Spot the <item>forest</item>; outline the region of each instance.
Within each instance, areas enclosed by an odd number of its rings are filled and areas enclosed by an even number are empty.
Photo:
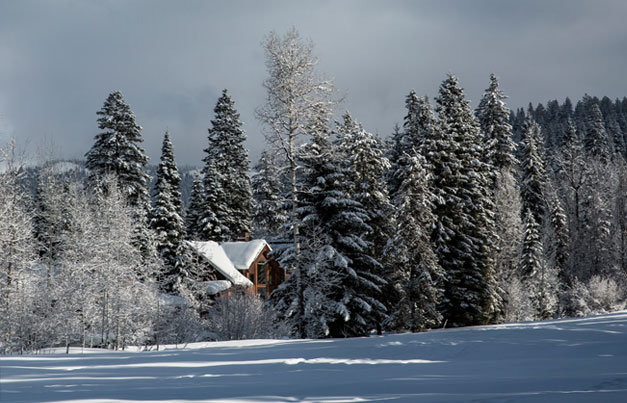
[[[575,102],[567,99],[510,110],[494,73],[486,81],[487,89],[473,110],[456,75],[446,74],[433,101],[408,89],[402,123],[387,136],[372,135],[354,116],[341,110],[341,98],[333,83],[318,71],[312,44],[293,29],[282,35],[271,33],[262,42],[267,67],[266,100],[256,111],[267,145],[254,166],[244,145],[246,134],[234,101],[226,89],[217,100],[208,129],[204,158],[190,188],[183,186],[171,139],[176,133],[164,132],[161,157],[153,179],[148,173],[148,159],[142,147],[142,129],[120,91],[111,92],[98,112],[98,132],[83,161],[68,170],[51,158],[32,169],[15,141],[2,146],[0,178],[0,353],[32,351],[51,346],[95,346],[122,350],[125,346],[227,339],[284,337],[311,338],[343,337],[578,316],[625,308],[627,279],[627,98],[613,100],[586,95]],[[247,232],[276,246],[272,257],[291,275],[266,301],[242,292],[218,300],[206,296],[186,240],[239,241]]]

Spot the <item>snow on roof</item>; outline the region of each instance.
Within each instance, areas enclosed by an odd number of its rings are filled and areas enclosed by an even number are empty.
[[[250,266],[263,250],[266,246],[270,247],[265,240],[259,239],[261,240],[253,240],[245,242],[242,241],[238,242],[224,242],[220,243],[226,254],[230,259],[237,270],[248,270]]]
[[[193,248],[213,266],[228,280],[234,285],[238,286],[249,287],[253,285],[253,283],[241,274],[235,267],[221,246],[217,243],[213,241],[202,242],[196,241],[187,241],[189,245]]]
[[[211,281],[203,282],[202,285],[207,293],[207,294],[211,295],[215,295],[232,287],[232,283],[227,280],[217,280],[215,281]]]

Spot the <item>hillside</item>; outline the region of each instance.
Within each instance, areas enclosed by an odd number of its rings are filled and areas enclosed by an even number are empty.
[[[202,343],[147,352],[130,351],[118,352],[74,349],[69,356],[51,350],[41,355],[2,357],[0,371],[0,402],[136,402],[140,401],[175,402],[221,401],[226,402],[366,402],[371,401],[446,402],[627,402],[627,311],[615,313],[584,318],[431,331],[427,333],[338,340],[262,340],[239,342]]]

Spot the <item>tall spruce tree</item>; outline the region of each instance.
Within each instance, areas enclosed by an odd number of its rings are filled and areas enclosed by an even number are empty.
[[[413,89],[406,98],[405,106],[408,111],[404,119],[402,132],[398,132],[394,138],[394,157],[391,164],[390,181],[390,197],[394,197],[404,178],[397,176],[409,171],[402,165],[407,155],[411,156],[417,151],[421,150],[426,137],[431,136],[435,129],[436,123],[431,106],[427,97],[417,97]]]
[[[439,117],[439,127],[430,137],[425,139],[424,154],[433,170],[434,178],[436,224],[433,237],[440,265],[444,268],[447,278],[442,306],[443,317],[450,325],[459,326],[492,322],[499,309],[500,299],[497,293],[494,269],[494,240],[493,205],[489,196],[489,165],[483,163],[480,130],[456,77],[450,74],[440,87],[440,94],[436,100]]]
[[[545,162],[543,156],[541,130],[539,125],[532,119],[528,117],[524,124],[523,133],[523,140],[521,150],[521,184],[522,214],[530,211],[534,218],[535,222],[542,226],[544,222],[544,218],[547,208],[547,204],[545,194],[545,188],[547,180],[545,170]]]
[[[589,104],[585,119],[585,124],[586,128],[584,142],[584,148],[588,154],[602,163],[607,163],[609,160],[610,154],[607,134],[600,109],[597,103],[592,103],[592,101],[588,100]]]
[[[397,208],[396,217],[396,230],[385,251],[394,269],[388,277],[391,285],[388,297],[390,314],[387,327],[394,330],[405,329],[419,331],[439,325],[442,319],[438,307],[443,295],[445,274],[437,259],[431,239],[431,232],[436,220],[432,212],[434,197],[429,185],[429,175],[426,169],[426,161],[419,153],[412,156],[407,156],[402,168],[408,172],[397,176],[405,178],[393,202]]]
[[[509,122],[510,112],[504,101],[505,96],[498,86],[498,78],[491,73],[489,86],[485,91],[476,112],[484,136],[483,141],[485,149],[485,162],[492,166],[491,177],[491,196],[494,202],[495,211],[496,239],[496,271],[502,297],[506,299],[507,290],[516,271],[519,245],[522,233],[520,214],[520,190],[515,177],[515,170],[518,164],[515,154],[516,146],[512,138],[513,134],[513,129]]]
[[[221,172],[217,169],[216,164],[211,155],[204,159],[205,164],[203,170],[203,184],[204,192],[200,217],[199,233],[200,237],[204,242],[210,240],[218,242],[226,241],[230,239],[230,233],[227,224],[229,217],[229,212],[228,207],[225,202],[227,198],[224,188],[222,184],[226,181]]]
[[[539,225],[536,221],[532,212],[528,210],[525,212],[524,225],[525,230],[522,244],[519,268],[519,274],[534,311],[531,313],[535,319],[546,319],[551,316],[552,310],[550,295],[550,285],[548,269],[545,259],[543,245]]]
[[[201,241],[201,227],[202,211],[204,192],[202,179],[199,174],[194,176],[191,194],[190,202],[187,208],[185,218],[185,225],[186,239],[190,240]]]
[[[244,146],[245,136],[239,114],[236,110],[232,100],[225,88],[214,109],[215,116],[208,131],[209,146],[205,151],[207,155],[204,160],[206,165],[210,159],[219,175],[215,185],[221,187],[219,191],[225,199],[215,201],[222,204],[225,211],[222,224],[226,227],[226,232],[222,235],[225,240],[235,240],[250,232],[251,226],[253,203],[250,178],[248,174],[250,167],[247,150]]]
[[[342,155],[348,171],[349,178],[353,185],[349,190],[352,198],[361,205],[366,214],[365,223],[370,229],[361,236],[368,245],[366,251],[369,255],[378,259],[381,264],[373,265],[369,274],[377,279],[386,277],[388,270],[383,263],[384,250],[390,238],[393,234],[393,207],[390,202],[384,177],[391,164],[384,155],[384,151],[380,140],[364,129],[362,125],[354,121],[348,111],[344,116],[344,123],[338,126],[338,153]],[[380,325],[377,330],[382,330]],[[383,321],[381,317],[379,324]]]
[[[281,229],[285,223],[289,221],[289,206],[286,205],[286,201],[282,192],[282,187],[280,174],[274,154],[264,150],[256,167],[256,171],[252,178],[253,197],[255,201],[253,217],[253,233],[257,236],[272,238],[280,238],[282,234]]]
[[[490,74],[490,86],[486,89],[477,109],[476,114],[484,134],[485,154],[488,161],[496,171],[512,171],[517,163],[516,158],[514,157],[516,146],[512,138],[512,127],[509,121],[510,112],[504,101],[506,98],[499,86],[497,77],[493,74]]]
[[[165,131],[160,162],[157,171],[157,179],[155,187],[154,204],[150,214],[150,227],[154,230],[156,241],[156,247],[165,267],[165,272],[160,280],[163,291],[171,292],[174,290],[174,286],[178,281],[182,263],[180,259],[183,253],[184,222],[182,216],[182,199],[180,191],[180,176],[175,162],[173,148],[169,132]]]
[[[141,128],[135,121],[135,116],[119,91],[115,91],[108,96],[98,114],[98,127],[103,131],[95,137],[96,141],[86,156],[86,168],[90,170],[89,180],[92,184],[97,186],[102,183],[100,179],[106,175],[115,175],[123,195],[127,198],[131,206],[136,206],[147,209],[149,200],[148,184],[150,179],[145,170],[148,159],[139,144],[143,141],[141,134]]]

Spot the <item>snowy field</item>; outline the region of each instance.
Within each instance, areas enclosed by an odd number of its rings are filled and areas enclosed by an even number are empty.
[[[627,311],[587,318],[434,331],[421,334],[408,334],[344,340],[296,340],[205,343],[176,348],[172,346],[159,352],[74,350],[69,356],[53,350],[42,355],[1,357],[0,401],[4,403],[31,402],[194,402],[205,401],[232,402],[367,402],[371,401],[446,402],[627,402]]]

